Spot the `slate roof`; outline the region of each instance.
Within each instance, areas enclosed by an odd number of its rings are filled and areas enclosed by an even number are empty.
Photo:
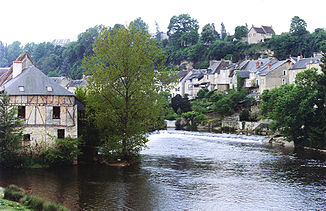
[[[264,33],[271,34],[275,33],[271,26],[262,26],[262,29],[266,32]]]
[[[256,27],[252,26],[252,27],[257,33],[262,34],[273,34],[275,33],[272,27],[270,26],[266,26]]]
[[[188,80],[193,80],[191,79],[198,78],[196,79],[201,80],[204,76],[203,72],[204,70],[205,69],[198,70],[200,69],[195,69],[191,72],[193,73],[188,77]]]
[[[66,78],[62,76],[60,77],[48,77],[54,82],[60,84],[61,83],[63,79],[64,79]]]
[[[87,81],[83,79],[79,79],[81,80],[72,80],[66,85],[67,89],[69,87],[77,87],[86,85]]]
[[[323,56],[324,55],[319,54],[314,57],[308,58],[303,58],[299,60],[297,60],[297,61],[290,69],[290,70],[301,69],[305,69],[307,68],[307,64],[316,64],[320,63]]]
[[[237,70],[234,72],[238,73],[241,78],[249,78],[249,76],[250,72],[247,70]]]
[[[4,74],[9,70],[9,66],[8,68],[0,68],[0,77]]]
[[[226,67],[230,64],[230,61],[228,60],[221,60],[219,61],[212,61],[212,62],[208,68],[208,70],[207,68],[208,74],[213,74],[217,73],[220,74],[220,70]]]
[[[281,66],[290,60],[284,60],[282,61],[278,61],[272,64],[271,63],[271,67],[272,68],[268,69],[268,66],[266,66],[257,74],[264,76],[271,72],[277,68]]]
[[[5,89],[9,95],[50,95],[71,96],[75,96],[74,94],[59,85],[49,78],[44,73],[34,66],[29,67],[24,69],[21,74],[3,84],[0,89],[1,91]],[[24,86],[24,91],[19,91],[19,87]],[[47,87],[52,87],[52,91],[48,91]]]
[[[188,73],[188,71],[184,70],[181,71],[180,70],[177,74],[179,78],[179,79],[183,79]]]
[[[276,58],[271,57],[271,58],[260,59],[256,60],[246,60],[240,63],[236,68],[236,70],[246,70],[250,72],[258,73],[260,72],[267,67],[268,64],[272,64],[278,61]],[[259,64],[257,67],[257,62],[259,62]]]

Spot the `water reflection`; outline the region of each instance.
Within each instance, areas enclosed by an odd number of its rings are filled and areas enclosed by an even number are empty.
[[[225,134],[219,135],[204,133],[195,133],[171,131],[150,135],[149,149],[142,151],[142,162],[138,165],[126,168],[109,167],[93,165],[59,169],[0,170],[0,187],[13,183],[31,190],[35,194],[62,203],[73,210],[110,210],[114,209],[127,210],[213,210],[240,210],[301,210],[305,209],[320,210],[326,209],[326,163],[324,157],[317,157],[316,153],[306,155],[299,151],[286,150],[272,147],[261,142],[262,137],[254,137],[230,135]]]

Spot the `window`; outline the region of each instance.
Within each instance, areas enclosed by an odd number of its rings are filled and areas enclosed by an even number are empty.
[[[60,139],[64,139],[65,137],[65,130],[63,129],[58,129],[57,132],[57,138]]]
[[[286,84],[286,81],[283,77],[282,81],[282,85]]]
[[[20,92],[24,92],[24,86],[20,86],[18,87]]]
[[[25,119],[25,106],[18,106],[18,117],[22,119]]]
[[[53,90],[51,86],[47,86],[47,90],[48,92],[52,92]]]
[[[58,106],[54,106],[53,109],[53,119],[60,119],[60,107]]]
[[[23,136],[23,140],[24,142],[29,141],[31,141],[30,134],[24,134]]]
[[[283,76],[287,75],[286,74],[286,70],[283,70]]]

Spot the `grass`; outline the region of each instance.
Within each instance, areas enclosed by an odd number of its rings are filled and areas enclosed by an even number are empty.
[[[1,198],[0,199],[0,210],[9,211],[22,210],[26,211],[30,211],[31,210],[27,208],[27,207],[16,202],[11,201]]]
[[[68,209],[62,205],[52,202],[46,200],[36,196],[25,194],[25,190],[15,185],[9,185],[9,186],[5,188],[6,189],[1,188],[0,192],[3,192],[4,198],[0,197],[0,210],[24,210],[45,211],[67,211]]]

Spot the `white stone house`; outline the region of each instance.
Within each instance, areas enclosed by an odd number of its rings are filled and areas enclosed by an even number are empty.
[[[267,39],[269,39],[271,38],[273,34],[275,34],[274,30],[273,30],[272,26],[266,26],[256,27],[252,26],[248,33],[248,43],[251,44],[262,42],[263,42]]]
[[[24,135],[24,144],[28,144],[33,146],[43,144],[50,145],[54,142],[53,138],[64,138],[69,136],[73,138],[77,138],[77,107],[75,95],[54,82],[41,71],[36,66],[29,55],[26,53],[19,56],[7,72],[0,77],[0,91],[6,91],[9,95],[10,99],[10,103],[18,107],[18,116],[24,121],[24,127],[23,131]]]

